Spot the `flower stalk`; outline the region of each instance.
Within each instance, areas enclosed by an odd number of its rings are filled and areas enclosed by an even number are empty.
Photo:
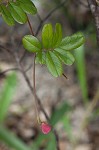
[[[51,130],[51,126],[47,123],[41,121],[39,114],[38,104],[37,100],[36,91],[36,84],[35,80],[36,82],[35,75],[35,63],[36,53],[34,53],[34,57],[33,68],[33,89],[35,104],[35,109],[37,121],[40,126],[41,126],[41,130],[43,134],[48,134]],[[28,17],[27,16],[28,23],[30,30],[31,33],[34,37],[34,33],[30,22]]]

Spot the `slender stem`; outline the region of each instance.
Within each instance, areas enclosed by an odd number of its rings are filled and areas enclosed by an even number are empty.
[[[35,36],[37,36],[42,26],[46,20],[50,17],[51,17],[51,14],[52,16],[54,12],[55,12],[63,6],[64,6],[65,3],[69,3],[67,2],[69,1],[65,0],[61,3],[59,3],[59,5],[54,8],[48,13],[44,19],[41,19],[39,15],[38,16],[39,20],[40,18],[40,23],[35,34]]]
[[[32,26],[28,17],[27,15],[27,19],[30,30],[31,33],[34,37],[34,33],[32,27]]]
[[[37,102],[36,89],[36,84],[35,80],[36,82],[35,77],[35,62],[36,54],[34,52],[34,56],[33,69],[33,90],[35,103],[35,110],[38,123],[40,124],[41,122],[39,115],[38,102]],[[27,16],[28,22],[28,23],[30,30],[31,33],[34,37],[34,34],[31,23],[30,22],[28,17]]]
[[[19,68],[10,68],[5,70],[0,72],[0,76],[4,75],[8,72],[10,71],[19,70]]]
[[[37,101],[36,90],[36,84],[35,80],[36,82],[35,77],[35,62],[36,54],[34,54],[34,58],[33,69],[33,90],[35,102],[35,108],[37,120],[40,125],[41,123],[41,121],[39,115],[38,105]]]
[[[35,59],[36,55],[34,52],[34,58],[33,71],[33,93],[35,101],[35,109],[37,117],[38,124],[39,122],[41,125],[41,121],[39,116],[38,105],[38,101],[40,105],[41,106],[42,106],[38,98],[36,94],[36,90],[35,77]],[[53,133],[54,131],[54,135],[56,139],[56,149],[59,150],[60,150],[59,144],[59,140],[58,135],[56,130],[54,128]],[[34,32],[33,32],[31,24],[28,17],[27,16],[28,20],[28,24],[31,32],[34,37]],[[43,108],[44,107],[41,107],[42,111],[43,111],[48,121],[49,121],[49,118],[45,112]]]

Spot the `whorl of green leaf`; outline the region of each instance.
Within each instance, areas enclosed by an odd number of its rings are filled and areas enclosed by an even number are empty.
[[[53,48],[55,47],[59,47],[58,46],[62,40],[62,28],[60,24],[58,23],[56,23],[55,28],[55,30],[53,34],[53,43],[52,44]]]
[[[74,57],[70,51],[75,49],[82,45],[84,42],[84,37],[82,33],[80,32],[75,34],[71,36],[68,36],[62,39],[62,29],[60,24],[58,22],[55,26],[55,30],[54,31],[51,24],[45,24],[42,30],[42,40],[41,42],[36,38],[30,35],[24,37],[23,40],[23,44],[25,48],[26,49],[31,52],[36,52],[36,63],[45,64],[47,67],[49,71],[53,76],[57,77],[62,75],[63,73],[63,69],[62,65],[64,64],[68,65],[72,65],[74,62]]]
[[[46,50],[52,47],[53,33],[53,29],[51,24],[48,24],[44,25],[44,26],[42,30],[42,42],[43,46]]]
[[[47,49],[46,50],[54,48],[57,46],[58,46],[58,43],[59,45],[62,39],[62,29],[60,24],[58,22],[55,27],[55,31],[54,32],[51,24],[45,24],[42,30],[42,40],[43,48]]]

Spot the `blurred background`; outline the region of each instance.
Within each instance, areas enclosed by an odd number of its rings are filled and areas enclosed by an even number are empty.
[[[36,88],[37,94],[40,99],[43,106],[46,112],[50,118],[50,122],[55,128],[59,136],[59,142],[60,150],[99,150],[99,55],[96,37],[95,27],[93,18],[88,5],[87,0],[64,0],[66,1],[58,0],[33,0],[38,10],[38,14],[34,16],[29,16],[35,34],[40,40],[41,36],[41,32],[43,24],[48,23],[52,23],[53,27],[57,22],[62,24],[63,32],[63,36],[70,35],[78,31],[83,32],[85,37],[85,45],[77,49],[72,52],[75,57],[75,63],[71,66],[64,66],[64,72],[68,78],[67,80],[63,77],[55,78],[49,73],[46,67],[38,64],[36,66]],[[42,135],[40,128],[37,124],[35,113],[34,102],[33,96],[29,87],[26,77],[29,79],[31,86],[33,81],[32,73],[33,59],[33,54],[29,53],[25,51],[22,45],[22,37],[27,34],[30,34],[28,24],[22,25],[17,24],[13,27],[10,27],[5,24],[0,16],[0,123],[0,150],[56,150],[56,142],[53,133],[46,135]],[[26,76],[17,68],[20,68],[18,61],[18,57]],[[40,116],[42,120],[46,121],[44,114],[40,111]]]

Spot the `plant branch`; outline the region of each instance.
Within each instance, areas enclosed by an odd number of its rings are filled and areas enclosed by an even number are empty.
[[[88,2],[91,12],[93,16],[96,28],[97,40],[98,46],[99,44],[99,7],[96,1],[97,0],[88,0]]]
[[[35,107],[37,118],[38,123],[42,123],[41,122],[39,115],[38,104],[39,104],[41,109],[45,115],[45,116],[49,123],[49,118],[44,109],[42,105],[41,104],[41,103],[36,94],[36,90],[35,79],[35,60],[36,54],[34,54],[34,58],[33,69],[33,93],[35,101]],[[60,150],[59,145],[59,140],[57,132],[54,128],[53,131],[53,132],[55,136],[56,140],[56,146],[57,150]],[[30,23],[29,19],[28,17],[28,22],[30,30],[32,34],[33,36],[34,34],[32,27]]]
[[[40,23],[35,34],[35,36],[37,36],[42,26],[46,20],[50,17],[51,17],[51,15],[63,6],[64,6],[64,4],[68,1],[65,0],[64,1],[54,8],[48,13],[44,19],[41,19],[40,15],[38,15],[39,20],[40,18]]]
[[[0,48],[4,49],[4,51],[5,49],[8,54],[9,52],[9,54],[14,56],[10,49],[7,48],[0,44]]]
[[[7,69],[5,70],[0,72],[0,76],[1,76],[7,73],[8,72],[16,70],[19,70],[19,68],[9,68],[11,69]]]
[[[46,118],[49,123],[50,119],[46,112],[45,111],[42,104],[40,100],[36,94],[35,87],[35,82],[34,84],[34,89],[32,86],[29,79],[26,74],[26,70],[25,72],[24,68],[21,63],[17,52],[16,49],[13,54],[14,57],[18,66],[18,68],[14,68],[8,69],[0,73],[0,74],[4,74],[8,72],[9,71],[17,70],[21,72],[27,84],[33,95],[34,97],[35,95],[35,98],[39,106],[41,111],[42,111]],[[59,150],[60,150],[59,145],[59,140],[57,132],[53,127],[53,131],[56,141],[56,149]],[[32,29],[31,23],[30,22],[28,17],[28,21],[29,27],[31,31],[32,35],[34,35],[34,33]],[[9,49],[8,49],[4,47],[1,48],[3,48],[8,52],[9,52],[12,57],[12,54]],[[34,69],[32,70],[35,70],[35,65],[34,64]],[[34,75],[33,75],[34,78],[36,76]],[[35,63],[35,58],[34,61]],[[35,75],[35,71],[34,72]],[[35,79],[33,80],[35,81]]]
[[[27,17],[28,23],[31,34],[34,36],[34,32],[33,31],[32,26],[28,17],[27,15]]]
[[[39,116],[39,112],[37,100],[36,91],[35,77],[35,62],[36,54],[34,54],[34,58],[33,69],[33,90],[35,102],[35,109],[37,120],[40,125],[41,121],[41,120]]]
[[[35,110],[38,123],[42,122],[40,121],[39,112],[37,100],[36,91],[35,77],[35,62],[36,54],[34,52],[34,56],[33,69],[33,91],[35,103]],[[34,34],[31,23],[30,22],[28,17],[27,16],[28,22],[28,23],[30,30],[31,33],[34,37]]]

